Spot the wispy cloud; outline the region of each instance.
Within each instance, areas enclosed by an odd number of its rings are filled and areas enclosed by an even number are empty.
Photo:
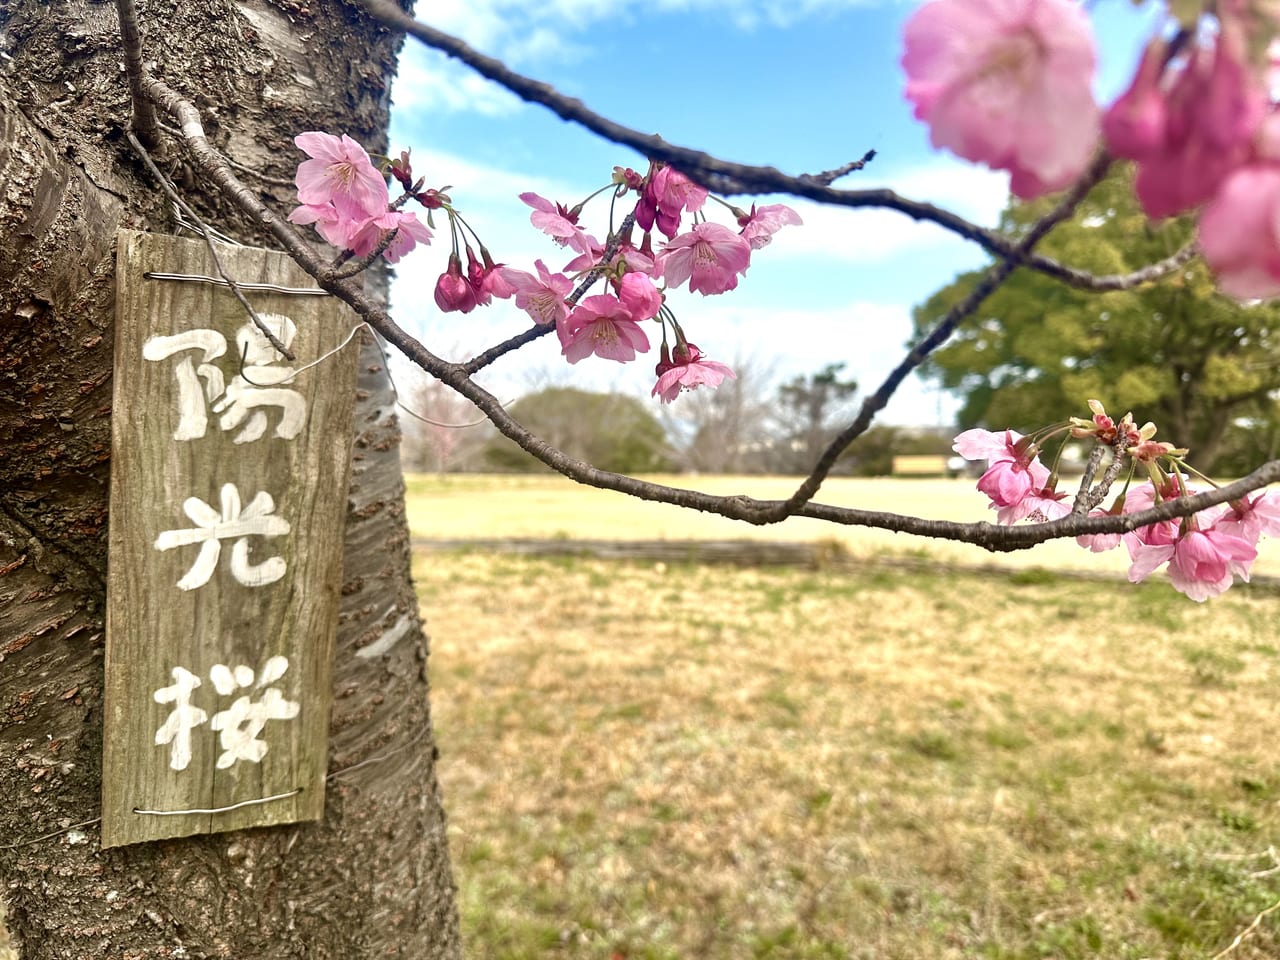
[[[820,257],[847,263],[869,264],[885,261],[906,253],[921,252],[957,241],[954,235],[933,223],[916,221],[899,212],[886,209],[853,209],[823,205],[804,200],[787,202],[803,217],[804,226],[781,234],[768,252],[783,259]],[[982,226],[994,226],[1008,199],[1008,175],[941,157],[925,165],[911,168],[879,182],[865,180],[865,186],[888,187],[910,199],[934,203]]]
[[[494,250],[531,252],[553,261],[556,251],[528,226],[528,209],[516,197],[529,189],[560,202],[576,202],[604,181],[605,170],[597,183],[553,179],[476,163],[458,155],[441,151],[419,150],[414,153],[415,169],[427,175],[429,183],[452,183],[460,208],[469,213]],[[954,235],[933,224],[917,222],[896,211],[880,209],[848,209],[783,198],[804,218],[804,226],[786,228],[762,256],[781,261],[824,259],[846,264],[878,264],[904,254],[923,253],[957,241]],[[879,182],[867,181],[867,186],[887,186],[912,199],[933,202],[981,225],[994,226],[1007,201],[1007,175],[940,157],[925,165],[914,167]]]

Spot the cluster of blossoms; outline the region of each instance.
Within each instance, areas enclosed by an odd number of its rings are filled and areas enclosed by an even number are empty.
[[[697,345],[689,341],[666,300],[667,292],[687,283],[689,290],[707,296],[733,291],[750,264],[752,252],[765,246],[782,226],[802,222],[793,210],[780,204],[752,208],[749,213],[710,196],[706,190],[669,165],[653,162],[644,176],[629,168],[615,168],[611,182],[591,196],[609,191],[614,205],[632,193],[638,198],[619,231],[611,230],[603,244],[578,224],[585,201],[569,208],[529,192],[519,198],[533,209],[530,223],[576,254],[559,273],[552,273],[539,260],[536,275],[504,266],[499,272],[505,290],[494,289],[494,296],[515,295],[515,304],[540,324],[554,324],[565,357],[573,364],[592,354],[625,363],[651,346],[641,324],[654,319],[662,325],[662,340],[653,395],[669,403],[685,390],[717,385],[735,375],[727,365],[706,359]],[[709,197],[724,206],[735,219],[737,229],[708,220],[704,212]],[[596,281],[604,282],[605,292],[580,297]],[[692,225],[681,233],[685,213],[691,215]],[[655,250],[654,229],[664,237]]]
[[[1040,521],[1060,519],[1073,511],[1065,493],[1057,491],[1057,473],[1038,459],[1047,439],[1064,434],[1074,439],[1089,439],[1110,449],[1122,468],[1128,466],[1124,487],[1107,510],[1094,509],[1089,516],[1114,516],[1146,510],[1153,505],[1200,492],[1189,484],[1189,474],[1200,476],[1185,460],[1187,451],[1153,439],[1157,429],[1151,422],[1137,428],[1130,413],[1116,423],[1097,400],[1089,402],[1092,418],[1074,418],[1024,437],[1008,429],[1001,434],[974,428],[955,437],[954,450],[968,460],[986,459],[988,466],[977,485],[988,497],[1000,523],[1011,524],[1025,518]],[[1236,576],[1247,582],[1260,536],[1280,534],[1280,493],[1260,492],[1192,515],[1139,528],[1129,533],[1080,536],[1077,543],[1095,553],[1113,549],[1123,542],[1131,558],[1129,581],[1138,583],[1167,563],[1172,586],[1198,602],[1228,590]],[[1140,469],[1144,477],[1134,483]]]
[[[468,313],[497,299],[511,299],[538,324],[554,326],[564,357],[573,364],[591,355],[626,363],[651,348],[643,325],[652,320],[661,324],[662,339],[653,395],[669,403],[685,390],[718,385],[735,374],[727,365],[706,359],[697,345],[689,341],[666,300],[666,292],[684,285],[705,296],[733,291],[750,264],[752,252],[766,246],[782,226],[802,221],[787,205],[752,206],[750,213],[720,200],[674,168],[655,161],[643,175],[629,168],[615,168],[611,182],[571,208],[528,192],[519,198],[533,210],[530,223],[576,255],[557,273],[538,260],[533,273],[496,262],[444,189],[425,189],[423,180],[414,181],[408,153],[389,164],[389,173],[405,188],[402,198],[390,204],[386,181],[361,146],[349,138],[315,132],[300,134],[294,142],[312,158],[299,166],[296,181],[301,204],[288,217],[293,223],[313,223],[326,241],[363,258],[379,251],[393,264],[417,243],[429,243],[431,230],[399,207],[412,198],[425,206],[430,224],[433,211],[445,211],[454,246],[433,295],[441,311]],[[635,194],[634,208],[602,243],[578,223],[587,200],[608,192],[611,216],[620,201]],[[710,198],[734,217],[734,228],[709,220],[704,211]],[[601,292],[585,295],[596,282],[603,286]],[[686,213],[692,224],[681,233]],[[655,249],[654,228],[662,236]]]
[[[313,225],[329,244],[352,252],[356,257],[366,257],[381,248],[382,257],[394,264],[419,243],[429,244],[433,233],[411,212],[403,212],[391,204],[387,184],[362,146],[346,135],[339,137],[319,132],[306,132],[295,137],[295,144],[312,158],[301,163],[295,176],[300,205],[289,214],[289,222]]]
[[[1224,292],[1243,300],[1280,296],[1280,117],[1269,91],[1275,72],[1264,40],[1276,33],[1273,10],[1247,0],[1220,0],[1201,11],[1181,5],[1146,48],[1130,88],[1103,112],[1090,92],[1095,64],[1094,41],[1085,11],[1073,0],[934,0],[916,12],[905,27],[903,65],[908,77],[906,92],[918,118],[930,124],[932,142],[967,159],[1011,172],[1011,191],[1027,199],[1068,186],[1084,172],[1101,138],[1112,155],[1136,162],[1135,193],[1147,214],[1156,219],[1199,208],[1199,240],[1203,254]]]

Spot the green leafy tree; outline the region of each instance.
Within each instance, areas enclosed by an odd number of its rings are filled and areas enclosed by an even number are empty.
[[[1277,429],[1277,407],[1273,396],[1280,388],[1280,308],[1272,304],[1242,305],[1214,292],[1211,276],[1198,259],[1158,283],[1103,293],[1079,290],[1037,272],[1018,270],[957,332],[952,341],[934,355],[925,372],[961,396],[960,426],[1027,430],[1083,411],[1086,400],[1094,397],[1119,414],[1131,409],[1138,421],[1152,420],[1160,427],[1159,437],[1189,448],[1201,469],[1245,469],[1249,457],[1269,449]],[[1121,170],[1100,183],[1078,209],[1073,219],[1052,233],[1039,249],[1063,262],[1101,275],[1126,273],[1173,254],[1191,239],[1192,225],[1186,217],[1149,225],[1133,198],[1127,171]],[[965,274],[914,311],[917,331],[928,329],[970,290],[980,273]],[[1001,225],[1016,235],[1047,210],[1047,201],[1011,204]]]
[[[530,430],[570,455],[590,462],[603,469],[623,473],[648,473],[668,471],[672,468],[664,429],[642,400],[621,394],[592,392],[574,388],[550,387],[525,397],[512,406],[511,413]],[[549,469],[504,437],[496,437],[485,451],[485,459],[494,469],[516,471],[538,471]]]

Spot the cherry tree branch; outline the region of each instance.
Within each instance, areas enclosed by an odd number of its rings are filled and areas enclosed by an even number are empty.
[[[1071,515],[1052,522],[1008,528],[987,523],[957,523],[808,502],[760,500],[744,496],[725,497],[646,481],[600,469],[570,456],[537,437],[516,421],[493,395],[472,380],[465,365],[444,361],[396,324],[388,314],[349,279],[337,279],[297,232],[237,179],[225,159],[206,141],[196,109],[163,83],[147,77],[143,88],[156,104],[177,118],[184,133],[184,145],[195,167],[229,199],[276,237],[286,251],[325,289],[348,304],[362,319],[418,366],[475,404],[500,432],[542,462],[575,481],[645,499],[703,511],[758,525],[772,524],[794,514],[846,525],[864,526],[940,539],[971,543],[993,551],[1017,551],[1054,538],[1087,534],[1126,532],[1156,521],[1186,516],[1213,505],[1237,499],[1280,478],[1280,461],[1272,461],[1230,486],[1166,502],[1141,513],[1099,517]],[[896,370],[881,391],[900,379]],[[1046,232],[1053,224],[1044,223],[1038,233]],[[1040,238],[1032,233],[1023,244]]]
[[[1035,223],[1015,247],[1009,259],[999,261],[990,268],[961,302],[952,307],[927,335],[911,348],[907,355],[886,378],[876,392],[864,400],[854,421],[834,438],[815,464],[810,474],[785,504],[785,512],[791,513],[815,496],[821,484],[847,446],[870,427],[875,415],[885,407],[906,376],[947,340],[961,322],[975,311],[981,303],[1001,285],[1017,267],[1019,258],[1024,257],[1056,226],[1071,216],[1077,206],[1108,169],[1112,158],[1100,150],[1086,173],[1063,197],[1055,208]]]
[[[158,121],[153,105],[144,94],[141,83],[144,72],[142,53],[142,34],[133,0],[117,0],[117,10],[121,31],[122,45],[132,101],[133,127],[139,140],[147,150],[155,150],[161,142]]]
[[[726,195],[774,193],[803,197],[823,204],[856,208],[875,207],[895,210],[915,220],[931,222],[985,248],[990,254],[1045,273],[1069,285],[1095,291],[1128,289],[1169,274],[1196,254],[1191,245],[1171,257],[1128,274],[1097,276],[1041,255],[1017,252],[1017,244],[996,231],[978,225],[944,208],[902,197],[891,189],[849,190],[832,188],[830,183],[847,173],[862,169],[877,153],[869,150],[861,159],[818,174],[787,175],[774,167],[733,163],[702,151],[668,143],[662,137],[641,132],[600,115],[578,99],[565,96],[549,84],[511,70],[502,61],[479,52],[461,40],[418,21],[388,0],[359,0],[369,15],[462,63],[528,102],[539,104],[565,120],[577,124],[607,140],[635,149],[646,157],[669,163],[714,192]]]
[[[1176,252],[1161,260],[1126,274],[1097,275],[1065,265],[1051,258],[1037,255],[1026,258],[1024,265],[1077,288],[1089,291],[1100,292],[1132,289],[1143,284],[1153,282],[1175,272],[1195,258],[1200,253],[1195,241],[1190,241]]]

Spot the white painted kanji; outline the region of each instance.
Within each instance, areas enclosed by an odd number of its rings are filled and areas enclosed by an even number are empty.
[[[191,704],[191,693],[202,684],[200,678],[181,667],[174,667],[171,672],[174,684],[155,690],[152,698],[158,703],[175,703],[174,707],[162,725],[157,729],[154,742],[158,746],[172,744],[169,765],[173,770],[185,770],[192,759],[191,730],[205,722],[208,718],[206,711]]]
[[[210,722],[211,729],[220,732],[220,744],[223,750],[216,762],[217,769],[227,769],[241,759],[258,764],[268,751],[268,744],[259,737],[269,721],[291,719],[299,715],[300,703],[286,699],[279,689],[269,686],[285,674],[288,668],[288,659],[282,656],[275,656],[266,661],[257,680],[260,697],[256,700],[247,695],[239,697],[230,707],[215,714]],[[210,679],[218,693],[226,696],[254,685],[255,673],[244,664],[232,668],[219,664],[210,669]]]
[[[224,431],[240,429],[232,441],[238,444],[256,440],[265,435],[269,421],[264,408],[279,408],[279,418],[273,436],[283,439],[294,439],[306,424],[307,410],[304,398],[295,390],[280,386],[295,375],[293,368],[278,364],[279,354],[255,324],[248,322],[237,330],[235,355],[227,357],[224,363],[234,362],[237,371],[228,383],[224,370],[210,362],[227,354],[226,338],[215,329],[196,329],[169,336],[153,336],[143,344],[143,359],[156,362],[199,349],[202,361],[196,366],[191,355],[183,356],[174,370],[178,385],[178,425],[173,435],[176,441],[202,438],[207,431],[209,410],[220,415],[217,426]],[[296,325],[287,315],[266,313],[259,317],[287,349],[296,336]]]
[[[270,720],[294,719],[300,711],[300,703],[286,699],[273,684],[287,673],[289,662],[285,656],[273,656],[266,661],[258,673],[244,663],[231,667],[218,663],[210,669],[209,679],[217,694],[226,697],[244,689],[256,687],[260,694],[257,700],[247,695],[241,696],[228,708],[215,713],[211,719],[206,711],[191,704],[193,691],[202,685],[201,679],[183,667],[174,667],[171,672],[174,684],[155,690],[152,698],[159,703],[175,703],[174,708],[155,734],[155,745],[160,746],[171,744],[170,767],[179,771],[187,769],[192,759],[192,730],[208,721],[211,730],[218,732],[222,751],[216,762],[217,769],[227,769],[241,759],[258,764],[269,750],[268,744],[259,737]]]
[[[249,536],[273,537],[289,533],[291,527],[287,520],[273,514],[275,504],[270,494],[260,490],[243,510],[236,485],[228,483],[220,489],[220,511],[194,496],[183,502],[183,512],[195,524],[195,528],[168,530],[159,534],[153,546],[162,551],[200,543],[200,550],[192,566],[176,585],[183,590],[193,590],[207,583],[217,568],[224,540],[233,540],[229,566],[232,575],[238,583],[252,588],[277,582],[286,573],[286,561],[280,557],[271,557],[259,564],[249,563]]]
[[[191,355],[183,356],[174,370],[178,386],[178,405],[179,423],[173,434],[175,440],[188,440],[204,437],[207,426],[207,403],[211,403],[224,393],[224,377],[222,371],[210,362],[226,353],[226,339],[214,329],[195,329],[169,336],[153,336],[143,344],[143,358],[149,361],[161,361],[173,356],[198,350],[202,354],[200,366],[195,366]]]
[[[225,431],[244,425],[233,441],[238,444],[259,439],[266,431],[268,419],[261,407],[279,407],[280,419],[274,431],[274,436],[290,440],[298,435],[306,421],[306,407],[302,396],[294,390],[275,386],[293,377],[294,372],[290,367],[276,365],[277,351],[253,323],[246,323],[236,333],[237,354],[243,359],[243,369],[230,382],[224,395],[213,404],[213,412],[221,414],[219,425]],[[296,334],[296,326],[289,317],[278,314],[262,314],[261,319],[286,348],[290,346]]]

